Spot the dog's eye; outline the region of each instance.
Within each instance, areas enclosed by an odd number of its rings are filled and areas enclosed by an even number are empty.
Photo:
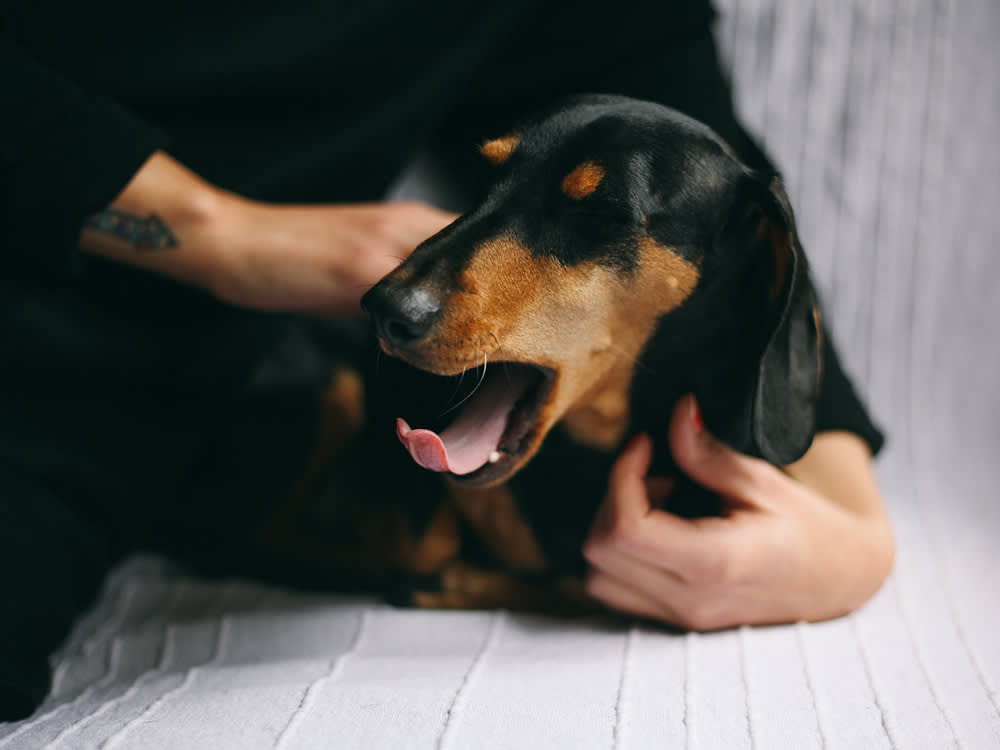
[[[574,210],[557,223],[563,227],[563,231],[575,244],[591,246],[596,252],[600,248],[619,244],[626,237],[635,234],[637,229],[631,216],[623,210],[605,207],[588,211],[582,208]]]
[[[574,221],[585,226],[618,226],[631,227],[635,224],[635,220],[631,212],[626,207],[611,203],[601,202],[593,202],[592,204],[574,206],[568,210],[568,216]]]

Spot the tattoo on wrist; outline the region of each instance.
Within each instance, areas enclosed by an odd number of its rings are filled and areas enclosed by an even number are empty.
[[[108,208],[85,219],[85,227],[128,242],[137,251],[159,250],[177,247],[180,243],[162,219],[154,213],[142,217],[112,208]]]

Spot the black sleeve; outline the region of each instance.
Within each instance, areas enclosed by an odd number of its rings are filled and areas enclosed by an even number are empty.
[[[824,328],[821,339],[822,353],[822,383],[816,413],[816,432],[822,432],[840,430],[851,432],[857,435],[867,442],[873,455],[878,454],[884,445],[885,439],[883,432],[874,423],[850,380],[842,368],[838,354],[828,330]]]
[[[4,265],[11,262],[47,265],[66,263],[76,247],[84,218],[104,208],[118,195],[152,152],[165,146],[166,136],[111,100],[91,95],[70,81],[47,69],[6,35],[0,34],[0,97],[4,114],[0,119],[0,219],[3,228],[0,252]]]
[[[103,578],[119,554],[107,538],[55,496],[47,487],[27,479],[7,465],[0,463],[0,587],[4,600],[3,614],[0,618],[0,722],[22,719],[30,715],[47,695],[51,681],[49,656],[67,634],[74,620],[93,599]]]

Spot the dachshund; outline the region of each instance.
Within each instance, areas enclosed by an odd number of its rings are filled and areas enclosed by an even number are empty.
[[[309,468],[267,530],[316,570],[381,590],[400,602],[427,607],[586,611],[593,605],[582,592],[583,541],[604,494],[613,460],[633,434],[665,435],[674,406],[684,394],[695,393],[707,429],[724,444],[780,466],[801,457],[811,443],[822,370],[818,305],[788,199],[777,174],[752,171],[710,128],[666,106],[615,96],[585,95],[561,102],[479,149],[495,174],[483,202],[424,243],[362,297],[381,351],[337,368],[323,399],[323,424]],[[719,500],[679,473],[663,440],[657,443],[652,472],[677,480],[667,508],[687,517],[719,513]]]

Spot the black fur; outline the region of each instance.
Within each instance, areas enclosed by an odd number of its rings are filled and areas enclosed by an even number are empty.
[[[441,305],[480,244],[501,235],[515,238],[533,253],[554,259],[566,267],[593,261],[625,277],[637,272],[640,259],[635,237],[644,232],[697,267],[699,276],[697,288],[681,306],[663,316],[636,365],[630,392],[630,418],[624,439],[640,431],[651,434],[657,446],[655,473],[678,473],[667,448],[666,430],[674,405],[688,392],[696,395],[709,431],[734,449],[783,465],[803,455],[812,440],[820,373],[816,302],[788,199],[777,175],[756,173],[739,161],[732,149],[707,127],[664,106],[617,97],[590,96],[571,99],[517,128],[518,148],[496,169],[496,181],[483,203],[419,247],[405,264],[409,272],[403,284],[389,276],[363,299],[384,337],[390,319],[403,319],[398,325],[431,330],[427,311]],[[593,512],[604,493],[610,465],[621,444],[606,452],[576,444],[558,426],[550,432],[537,456],[507,482],[555,567],[579,567],[581,543]],[[577,201],[560,192],[561,178],[586,160],[601,164],[606,174],[592,194]],[[718,505],[707,492],[682,479],[672,506],[684,514],[712,513]],[[420,320],[407,319],[407,306],[419,308]],[[426,404],[424,386],[410,397]]]

